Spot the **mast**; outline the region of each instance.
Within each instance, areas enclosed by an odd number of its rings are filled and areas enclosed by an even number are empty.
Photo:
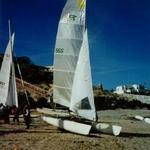
[[[14,32],[12,36],[11,34],[11,24],[9,19],[8,21],[9,34],[10,48],[10,54],[9,54],[11,58],[10,67],[10,75],[9,86],[7,99],[6,104],[10,106],[16,105],[14,106],[18,107],[18,100],[17,89],[16,85],[15,70],[13,60],[13,52],[14,36]]]
[[[0,103],[3,103],[5,106],[7,103],[7,101],[9,93],[8,91],[9,89],[10,79],[10,75],[12,63],[12,49],[14,41],[14,33],[11,37],[10,24],[9,22],[9,37],[10,35],[8,44],[6,48],[6,49],[3,59],[3,61],[1,66],[0,75],[0,94],[1,92],[0,97]]]
[[[11,25],[10,20],[8,20],[8,24],[9,32],[9,39],[11,39]],[[12,39],[11,41],[11,51],[12,49]]]
[[[27,101],[28,106],[30,106],[29,100],[28,97],[27,92],[25,88],[22,76],[21,71],[19,65],[17,61],[17,57],[16,60],[19,74],[21,79],[22,86],[24,90],[26,99]],[[9,32],[9,37],[11,45],[12,57],[13,60],[13,51],[12,46],[11,33],[11,25],[10,20],[8,20]],[[12,59],[12,72],[14,70],[14,66],[13,61]],[[15,78],[15,72],[13,73],[14,75]],[[16,82],[15,83],[16,85]],[[18,100],[17,99],[17,101],[18,101]]]
[[[8,26],[9,30],[8,28],[9,34],[10,47],[11,52],[12,62],[13,64],[13,50],[12,43],[12,39],[11,35],[12,37],[11,32],[11,23],[9,19],[8,22]],[[12,65],[12,64],[11,63],[11,65]]]

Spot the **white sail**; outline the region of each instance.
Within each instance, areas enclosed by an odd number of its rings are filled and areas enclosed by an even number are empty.
[[[10,74],[12,69],[13,71],[12,66],[12,49],[14,42],[14,33],[11,38],[9,40],[4,56],[3,61],[1,66],[0,75],[0,103],[3,103],[5,106],[8,102],[8,100],[6,100],[10,97],[8,95],[10,87],[9,88],[10,84]]]
[[[11,72],[10,81],[8,95],[6,103],[6,105],[10,106],[14,106],[13,105],[17,107],[18,107],[18,100],[17,89],[16,85],[15,70],[13,62],[12,64],[12,68]]]
[[[62,105],[66,106],[80,118],[92,121],[97,121],[97,119],[94,101],[91,72],[89,52],[89,47],[87,30],[85,20],[85,14],[86,0],[68,0],[63,10],[59,24],[56,42],[54,57],[54,70],[53,93],[53,98],[54,102]],[[42,119],[50,124],[69,131],[80,134],[84,135],[88,135],[92,126],[85,123],[80,123],[68,120],[44,116]],[[112,133],[115,135],[119,135],[120,131],[121,131],[122,127],[114,125],[104,124],[100,124],[94,123],[96,124],[92,124],[95,130],[106,133]],[[48,114],[46,110],[37,110],[41,112]],[[53,112],[49,112],[51,116]],[[58,112],[54,113],[58,116]]]
[[[90,120],[96,120],[95,106],[94,103],[93,93],[91,77],[91,73],[89,57],[89,51],[87,34],[87,30],[85,24],[85,18],[86,0],[68,0],[63,10],[59,24],[56,42],[55,52],[54,59],[54,79],[53,94],[54,102],[68,107],[71,110],[80,116]]]
[[[84,34],[83,41],[81,48],[77,65],[75,73],[73,86],[72,89],[71,104],[70,109],[78,115],[87,119],[95,121],[96,120],[96,116],[95,109],[93,93],[91,76],[91,72],[89,54],[88,40],[87,33],[87,29]]]
[[[64,8],[60,19],[56,41],[55,51],[54,58],[54,73],[53,92],[53,96],[54,102],[65,106],[70,107],[72,87],[74,78],[74,73],[76,68],[77,60],[78,62],[78,57],[81,47],[83,39],[83,35],[85,28],[85,0],[68,0]]]

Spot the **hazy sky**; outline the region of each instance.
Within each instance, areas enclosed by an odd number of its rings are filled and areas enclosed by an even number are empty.
[[[142,83],[149,87],[150,87],[150,16],[150,0],[87,0],[87,23],[89,36],[90,50],[91,62],[93,81],[94,84],[102,83],[105,88],[111,89],[118,85],[127,84]],[[8,28],[7,21],[10,17],[12,25],[12,29],[16,34],[14,52],[19,56],[29,56],[35,64],[42,65],[46,65],[53,64],[53,51],[55,44],[58,23],[62,9],[66,0],[0,0],[0,53],[4,52],[8,38]]]

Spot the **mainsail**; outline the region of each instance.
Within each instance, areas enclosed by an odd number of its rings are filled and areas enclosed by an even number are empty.
[[[15,75],[13,63],[12,50],[12,49],[14,42],[14,33],[9,40],[4,56],[3,61],[1,66],[0,75],[0,103],[3,103],[5,105],[10,105],[8,106],[16,105],[18,108],[18,103],[16,89]]]
[[[54,102],[65,106],[79,115],[87,119],[95,120],[95,109],[93,95],[92,87],[91,74],[89,58],[89,53],[87,35],[87,31],[85,23],[86,4],[86,0],[68,0],[63,10],[59,23],[57,35],[56,42],[54,57],[54,71],[53,94],[53,98]],[[84,108],[85,103],[89,105]],[[87,110],[87,115],[85,115],[85,110]],[[85,93],[82,95],[78,93]],[[86,61],[86,66],[84,62],[84,61]],[[82,103],[82,108],[80,107]],[[86,57],[85,59],[82,57]],[[82,59],[84,59],[83,61],[82,63]]]

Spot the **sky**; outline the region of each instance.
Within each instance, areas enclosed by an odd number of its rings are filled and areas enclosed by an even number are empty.
[[[105,89],[112,89],[119,85],[130,84],[143,84],[147,87],[150,87],[150,16],[150,1],[148,0],[87,0],[87,22],[91,64],[92,72],[93,85],[103,84]],[[26,56],[30,57],[34,64],[45,66],[49,65],[53,65],[53,60],[55,43],[58,24],[62,9],[66,1],[67,0],[0,0],[0,53],[4,53],[6,45],[8,41],[8,19],[11,20],[12,31],[15,32],[15,42],[14,51],[17,56]]]

